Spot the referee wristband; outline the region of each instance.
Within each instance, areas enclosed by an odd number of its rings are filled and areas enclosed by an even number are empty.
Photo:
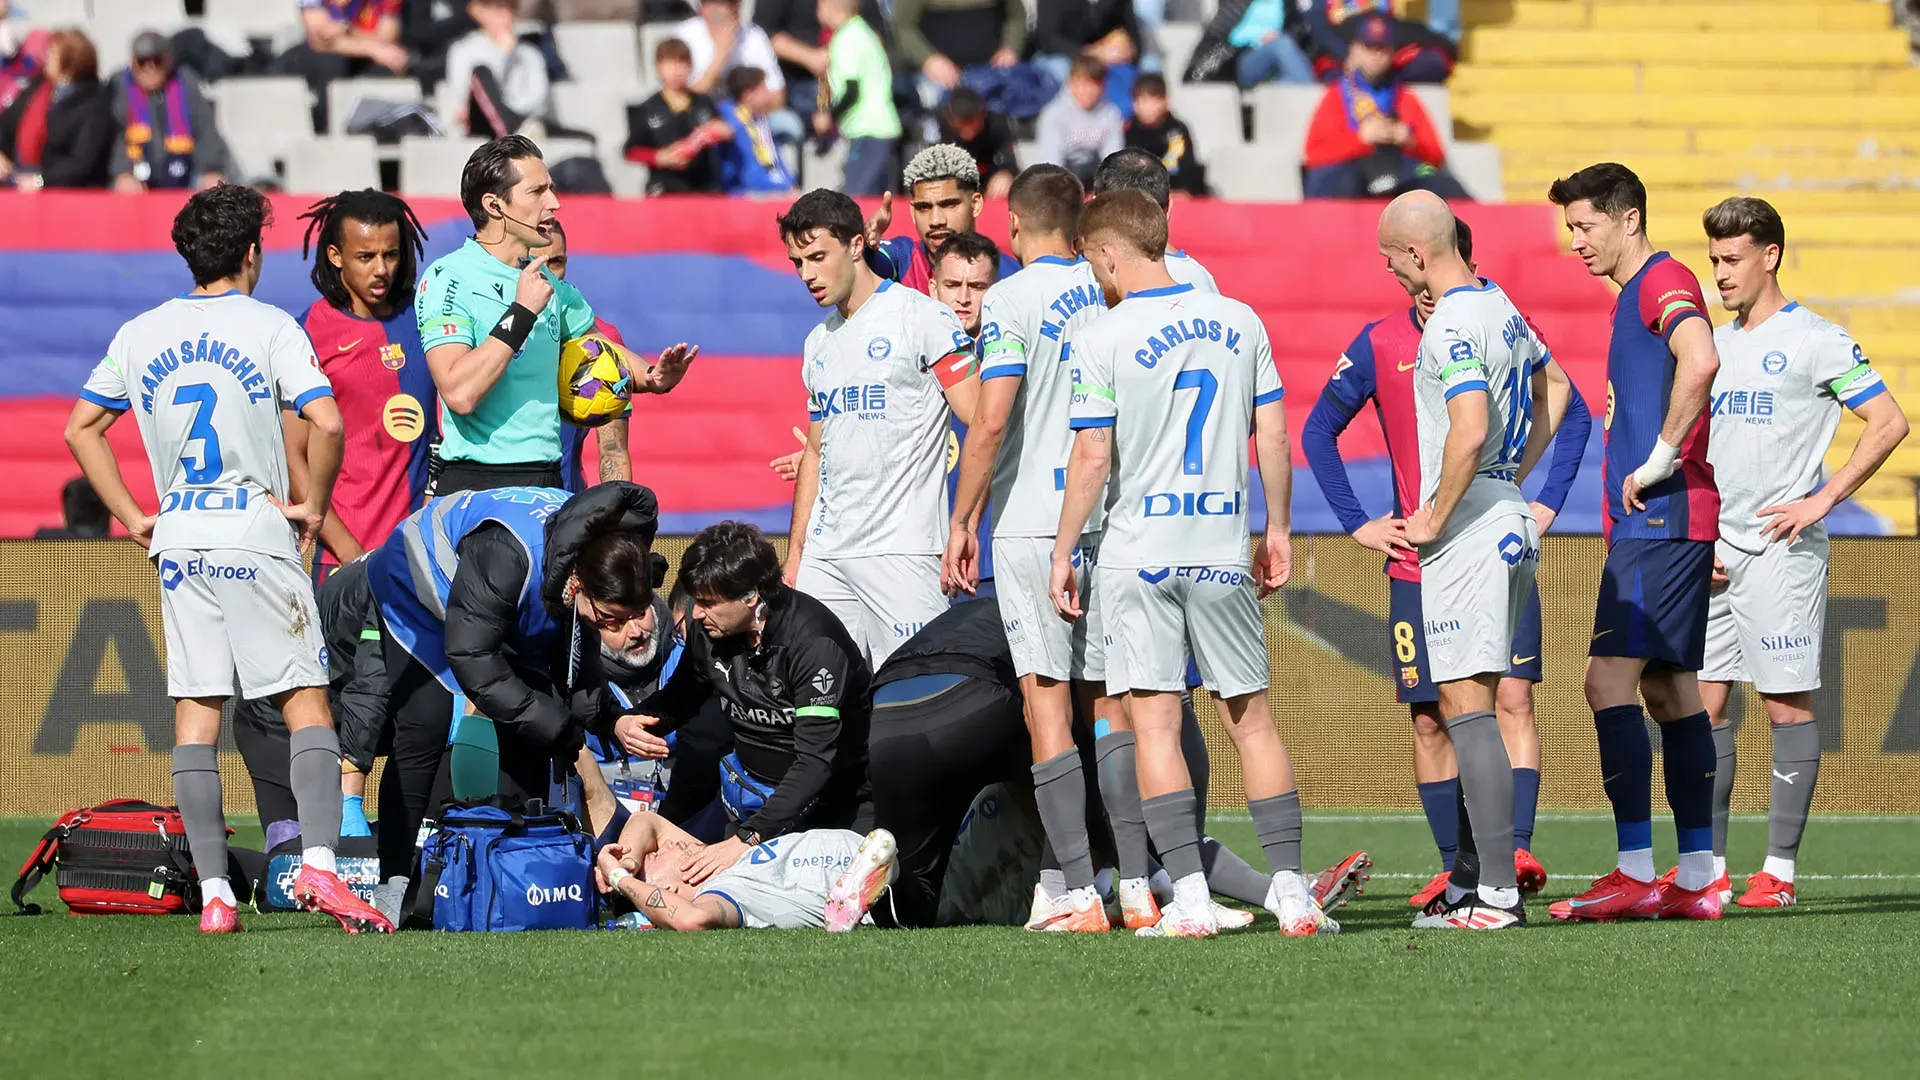
[[[531,332],[538,317],[532,310],[516,302],[508,307],[500,320],[495,325],[489,336],[508,345],[511,351],[518,353]]]

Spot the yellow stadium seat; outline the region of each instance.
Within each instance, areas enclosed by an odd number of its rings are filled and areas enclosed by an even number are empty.
[[[1533,92],[1461,92],[1451,95],[1455,120],[1477,126],[1497,127],[1503,124],[1630,125],[1676,128],[1759,128],[1828,126],[1841,129],[1920,128],[1920,95],[1776,95],[1757,102],[1752,95],[1734,93],[1668,97],[1650,95],[1556,92],[1544,86]]]
[[[1470,62],[1493,64],[1560,64],[1615,63],[1634,57],[1644,63],[1664,62],[1698,65],[1818,67],[1835,64],[1904,64],[1909,51],[1906,35],[1891,28],[1871,33],[1854,30],[1813,30],[1784,33],[1762,29],[1679,34],[1666,29],[1588,30],[1572,33],[1561,30],[1532,30],[1497,26],[1476,31],[1465,39],[1462,57]]]

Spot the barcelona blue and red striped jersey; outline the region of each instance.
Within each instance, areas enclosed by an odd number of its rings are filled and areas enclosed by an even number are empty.
[[[931,295],[932,267],[930,254],[924,244],[916,237],[901,236],[884,239],[869,251],[868,266],[883,278],[896,281],[914,290]],[[998,278],[1003,279],[1021,269],[1020,264],[1010,255],[1002,253]]]
[[[345,426],[345,451],[333,498],[333,509],[359,543],[369,550],[379,545],[399,522],[420,505],[427,481],[430,448],[439,436],[437,397],[411,305],[401,304],[385,320],[364,319],[320,299],[299,319],[313,344],[321,368],[332,384]]]
[[[1675,329],[1691,318],[1707,319],[1705,300],[1694,274],[1666,252],[1656,252],[1623,289],[1616,301],[1608,358],[1608,398],[1605,419],[1603,487],[1606,511],[1601,523],[1610,542],[1624,538],[1714,540],[1718,537],[1719,497],[1707,459],[1709,417],[1704,411],[1680,446],[1679,464],[1673,476],[1641,493],[1646,508],[1628,513],[1621,502],[1624,479],[1648,459],[1667,415],[1676,365],[1669,344]]]
[[[301,0],[300,8],[316,8],[324,10],[332,20],[363,33],[369,33],[376,29],[381,21],[388,18],[397,19],[401,17],[402,0]]]

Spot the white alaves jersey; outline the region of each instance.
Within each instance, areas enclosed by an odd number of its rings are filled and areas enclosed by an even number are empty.
[[[1219,290],[1212,274],[1202,265],[1182,250],[1170,249],[1165,254],[1163,262],[1170,276],[1178,283],[1192,285],[1199,292],[1218,294]]]
[[[1459,393],[1477,390],[1486,392],[1489,412],[1488,431],[1476,475],[1449,523],[1447,535],[1452,535],[1500,502],[1522,500],[1516,479],[1532,424],[1532,375],[1546,364],[1548,353],[1526,320],[1498,286],[1485,281],[1477,287],[1458,287],[1444,294],[1423,329],[1414,382],[1417,430],[1421,461],[1421,504],[1431,502],[1440,485],[1445,443],[1450,426],[1448,402]]]
[[[1099,551],[1100,566],[1121,569],[1196,566],[1245,568],[1250,556],[1248,512],[1250,477],[1248,446],[1254,408],[1284,396],[1264,325],[1246,304],[1180,284],[1131,294],[1080,332],[1071,343],[1072,362],[1078,373],[1070,410],[1072,428],[1112,427],[1114,442],[1106,527]]]
[[[1749,330],[1737,321],[1714,331],[1721,363],[1712,388],[1708,457],[1721,498],[1720,539],[1749,554],[1760,554],[1767,545],[1758,511],[1765,507],[1797,501],[1813,491],[1821,481],[1823,460],[1839,423],[1842,407],[1853,408],[1886,391],[1886,386],[1847,331],[1794,302]]]
[[[983,300],[981,337],[981,381],[1014,376],[1022,379],[1009,425],[1000,445],[992,481],[992,534],[999,537],[1054,537],[1062,509],[1065,473],[1074,438],[1067,419],[1073,383],[1068,339],[1107,310],[1102,289],[1085,261],[1043,257],[992,286]],[[1095,532],[1100,526],[1098,507],[1086,530]]]
[[[811,513],[804,553],[819,558],[940,554],[948,532],[947,452],[951,413],[935,365],[961,365],[958,375],[973,366],[973,342],[948,307],[915,290],[886,282],[848,319],[835,310],[809,334],[804,346],[803,382],[808,394],[810,420],[822,423],[819,488]]]
[[[151,550],[242,550],[292,558],[298,555],[296,531],[267,498],[288,499],[289,483],[282,422],[283,407],[298,411],[317,398],[332,395],[329,381],[319,368],[309,338],[289,314],[236,291],[220,295],[177,297],[132,319],[121,328],[86,383],[81,396],[106,408],[132,412],[145,445],[161,502]]]

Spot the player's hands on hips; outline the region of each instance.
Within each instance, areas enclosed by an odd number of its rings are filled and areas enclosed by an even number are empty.
[[[885,191],[882,196],[879,208],[867,218],[864,224],[864,235],[866,244],[870,248],[877,246],[884,237],[891,224],[892,217],[891,208],[894,193],[890,191]]]
[[[527,265],[521,270],[516,287],[515,302],[535,313],[542,311],[554,294],[554,284],[542,271],[547,261],[547,255],[536,255],[530,259]]]
[[[325,518],[325,513],[306,503],[291,504],[282,502],[269,496],[270,500],[299,532],[299,552],[303,556],[309,552],[316,541]]]
[[[153,534],[157,521],[157,515],[142,515],[127,524],[131,538],[144,549],[150,549]]]
[[[1290,532],[1270,529],[1263,537],[1255,559],[1255,571],[1258,581],[1258,594],[1262,599],[1284,586],[1291,576]]]
[[[1529,507],[1536,519],[1538,534],[1544,536],[1558,516],[1555,511],[1539,502],[1530,502]]]
[[[730,836],[720,842],[708,846],[691,855],[684,865],[684,877],[687,884],[697,886],[715,874],[730,867],[749,851],[748,845],[736,836]]]
[[[963,592],[973,596],[976,592],[979,579],[979,546],[977,533],[962,521],[951,523],[949,536],[942,557],[941,572],[943,589],[951,598]]]
[[[1406,521],[1387,515],[1381,518],[1368,521],[1350,535],[1364,547],[1381,553],[1395,561],[1404,561],[1412,555],[1412,546],[1406,537]]]
[[[665,740],[649,729],[659,724],[659,718],[636,713],[621,716],[615,721],[614,728],[615,737],[627,752],[640,757],[652,759],[665,759],[669,749]]]
[[[1084,614],[1079,595],[1077,574],[1073,566],[1071,553],[1056,552],[1052,559],[1049,590],[1056,612],[1063,618],[1070,622],[1080,619]]]
[[[1439,537],[1440,525],[1437,521],[1431,505],[1427,505],[1422,507],[1406,519],[1404,533],[1406,540],[1416,548],[1433,542]]]
[[[1713,561],[1713,565],[1710,577],[1710,589],[1720,589],[1729,584],[1730,580],[1723,562],[1720,557],[1716,554]]]
[[[1821,492],[1794,502],[1764,507],[1758,511],[1758,516],[1766,521],[1761,530],[1770,542],[1780,541],[1790,544],[1795,541],[1803,530],[1823,520],[1832,507],[1832,501]]]
[[[698,345],[690,346],[682,341],[661,352],[656,361],[643,376],[636,379],[636,389],[642,392],[657,394],[667,394],[682,380],[699,352]]]
[[[782,479],[793,483],[797,478],[801,462],[803,458],[807,441],[807,435],[797,427],[792,427],[791,432],[802,448],[789,454],[774,458],[769,464],[773,471]]]

